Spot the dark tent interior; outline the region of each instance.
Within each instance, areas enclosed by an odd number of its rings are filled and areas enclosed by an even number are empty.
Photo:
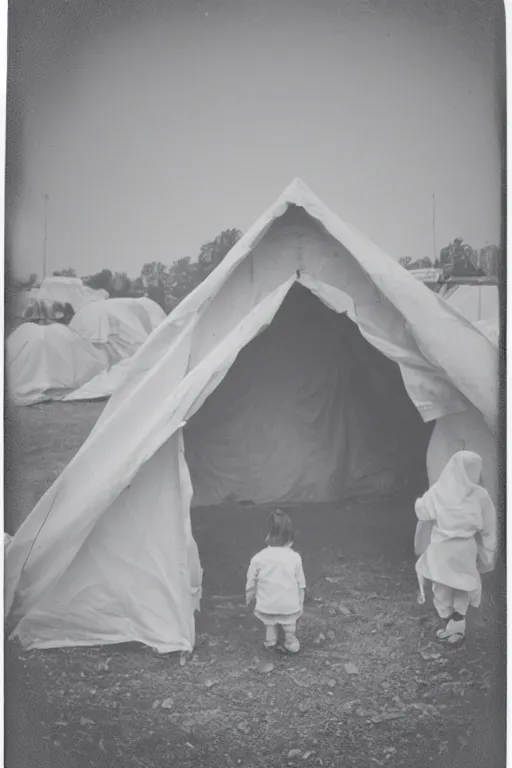
[[[185,449],[194,491],[193,506],[209,506],[227,503],[265,504],[272,502],[283,504],[331,502],[349,498],[392,492],[413,484],[420,493],[426,484],[425,456],[432,426],[423,422],[405,390],[399,368],[364,339],[355,323],[345,314],[336,314],[300,284],[295,284],[268,327],[242,350],[224,379],[189,422],[185,430]]]

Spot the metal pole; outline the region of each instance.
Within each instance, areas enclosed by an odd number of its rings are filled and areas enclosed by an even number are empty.
[[[45,201],[44,224],[44,239],[43,262],[43,280],[46,276],[47,264],[47,229],[48,211],[48,207],[49,195],[46,193],[44,196]]]
[[[436,205],[435,196],[433,193],[432,197],[433,201],[433,246],[434,260],[433,264],[435,265],[437,258],[436,235]]]

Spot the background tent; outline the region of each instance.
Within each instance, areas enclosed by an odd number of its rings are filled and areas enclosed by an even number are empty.
[[[499,320],[499,295],[497,286],[489,285],[459,285],[450,288],[443,297],[452,307],[466,318],[472,322],[476,322],[484,320]]]
[[[163,651],[190,650],[194,643],[193,613],[201,568],[191,531],[189,511],[193,494],[203,501],[232,493],[240,500],[283,494],[289,499],[342,498],[347,492],[390,487],[409,453],[407,472],[426,467],[427,437],[423,424],[475,408],[492,434],[496,423],[497,351],[486,336],[357,231],[330,212],[298,179],[238,242],[206,280],[183,301],[134,356],[125,379],[112,396],[87,441],[14,536],[6,554],[6,611],[11,611],[23,646],[34,647],[139,641]],[[220,472],[226,472],[229,485],[219,483]],[[337,459],[323,466],[331,449]],[[244,470],[243,462],[254,467],[253,473]],[[274,462],[264,460],[267,450]]]
[[[117,363],[110,368],[102,371],[85,383],[80,387],[67,395],[64,399],[67,402],[103,400],[111,396],[116,389],[120,387],[129,369],[131,362],[131,358],[127,358]]]
[[[37,291],[37,299],[64,304],[68,303],[72,306],[75,313],[87,305],[94,302],[103,301],[109,297],[108,292],[102,289],[96,290],[85,285],[80,278],[75,278],[62,276],[54,276],[43,279],[40,287]]]
[[[6,367],[8,395],[16,405],[28,405],[49,400],[58,400],[93,377],[104,368],[104,360],[94,347],[61,324],[41,325],[33,323],[25,323],[20,326],[6,339]]]
[[[101,400],[110,397],[115,390],[120,387],[130,367],[130,358],[125,358],[116,363],[110,368],[100,373],[81,387],[68,395],[65,401]],[[157,303],[146,297],[137,299],[147,312],[151,321],[153,328],[155,328],[166,318],[166,314]]]
[[[477,327],[483,332],[495,346],[498,347],[500,335],[500,326],[499,317],[495,317],[481,320],[476,322]]]
[[[148,297],[144,296],[138,299],[139,303],[145,308],[148,314],[152,324],[153,329],[159,326],[162,321],[166,319],[167,315],[160,305]]]
[[[145,306],[139,299],[131,298],[116,298],[101,302],[90,303],[77,312],[73,318],[69,327],[81,337],[91,343],[99,350],[105,354],[110,366],[126,358],[131,357],[144,342],[154,329],[154,325]]]

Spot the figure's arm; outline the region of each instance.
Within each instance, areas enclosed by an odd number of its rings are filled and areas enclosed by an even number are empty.
[[[256,595],[256,590],[258,571],[258,564],[255,556],[251,561],[248,570],[247,574],[245,594],[246,594],[246,605],[249,605],[254,599]]]
[[[494,505],[490,498],[487,494],[482,506],[482,511],[483,527],[478,538],[478,569],[483,573],[493,570],[498,541],[497,540],[497,528],[496,513]]]
[[[418,522],[416,528],[414,543],[414,549],[416,556],[421,556],[426,550],[430,543],[433,521],[429,515],[428,511],[429,507],[424,500],[425,497],[421,497],[415,501],[415,511]]]
[[[429,505],[425,503],[425,495],[415,501],[415,510],[416,516],[419,521],[431,521],[432,519],[429,513]]]
[[[301,608],[303,607],[305,595],[306,583],[303,568],[302,561],[300,558],[296,570],[296,576],[297,582],[299,589],[299,593]]]

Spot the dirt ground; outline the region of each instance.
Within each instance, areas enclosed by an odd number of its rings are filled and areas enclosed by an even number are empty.
[[[346,505],[306,506],[290,509],[308,583],[305,614],[298,627],[302,651],[293,657],[264,650],[262,629],[242,600],[248,560],[263,544],[268,509],[232,507],[193,511],[193,525],[205,572],[203,609],[197,618],[197,648],[185,665],[175,656],[159,656],[149,649],[135,646],[67,649],[26,653],[13,641],[6,641],[6,767],[11,768],[96,766],[100,768],[229,768],[275,768],[288,765],[360,768],[375,766],[503,766],[503,725],[496,713],[497,694],[504,667],[499,651],[499,619],[496,578],[487,581],[483,607],[471,617],[467,641],[458,650],[448,649],[435,640],[436,620],[431,606],[417,606],[412,543],[414,526],[411,499],[403,496]],[[21,409],[15,415],[17,426],[6,433],[7,505],[6,530],[15,529],[83,442],[101,412],[102,404],[52,404]]]

